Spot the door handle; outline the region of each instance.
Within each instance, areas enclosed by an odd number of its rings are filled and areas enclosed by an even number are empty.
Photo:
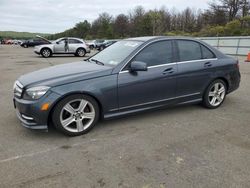
[[[162,74],[164,75],[169,74],[170,74],[174,73],[174,69],[171,67],[172,68],[168,68],[164,70]]]
[[[210,62],[206,62],[205,64],[204,62],[204,67],[211,67],[212,65],[212,63]]]

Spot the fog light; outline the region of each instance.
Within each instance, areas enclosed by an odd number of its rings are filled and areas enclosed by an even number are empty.
[[[47,103],[44,103],[41,108],[42,111],[45,111],[49,109],[49,105],[51,104]]]

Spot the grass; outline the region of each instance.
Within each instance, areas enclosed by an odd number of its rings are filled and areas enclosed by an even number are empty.
[[[52,34],[38,33],[23,32],[7,31],[0,31],[0,40],[1,38],[10,39],[28,39],[33,38],[37,35],[43,36],[45,37],[50,35]]]

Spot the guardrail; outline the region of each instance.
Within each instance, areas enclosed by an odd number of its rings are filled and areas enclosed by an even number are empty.
[[[246,56],[249,52],[250,54],[250,36],[243,36],[241,37],[204,37],[198,38],[201,40],[205,42],[218,49],[224,53],[230,55],[242,56]]]

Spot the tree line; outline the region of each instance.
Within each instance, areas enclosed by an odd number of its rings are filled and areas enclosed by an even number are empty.
[[[250,35],[250,4],[249,0],[217,0],[209,3],[209,8],[205,10],[187,8],[182,11],[178,11],[176,8],[168,9],[164,7],[159,9],[149,10],[147,11],[141,6],[136,7],[127,14],[120,14],[115,17],[107,13],[103,13],[91,23],[86,20],[76,24],[74,28],[69,29],[63,32],[48,36],[49,39],[53,40],[61,37],[72,36],[87,39],[99,39],[104,38],[109,39],[141,36],[158,35],[173,35],[196,36],[235,36]]]

